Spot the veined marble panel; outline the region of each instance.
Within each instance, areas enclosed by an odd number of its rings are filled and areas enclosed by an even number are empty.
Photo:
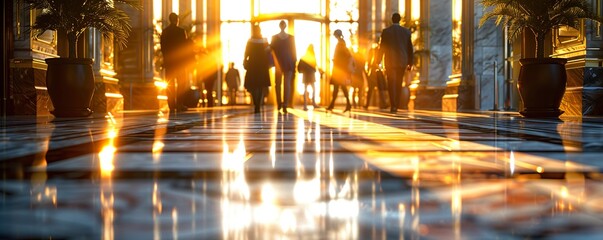
[[[561,110],[565,111],[564,115],[571,116],[578,116],[582,115],[583,104],[582,99],[583,92],[582,89],[568,89],[570,90],[566,90],[561,103],[560,108]]]
[[[452,49],[451,43],[450,45],[434,45],[430,46],[430,54],[429,77],[429,86],[445,86],[449,76],[451,75]]]
[[[567,76],[568,80],[567,85],[567,89],[561,104],[561,109],[566,111],[565,115],[578,116],[584,115],[593,116],[603,115],[603,68],[599,67],[586,67],[567,70]]]
[[[584,72],[585,74],[585,69],[583,68],[573,68],[575,69],[570,69],[566,70],[567,77],[567,81],[566,85],[568,88],[579,87],[583,87],[585,83],[584,81],[585,77]]]
[[[494,84],[493,77],[495,76],[488,74],[479,74],[481,75],[476,75],[476,81],[480,81],[480,109],[492,109],[493,107],[494,100],[495,96],[493,91],[494,89]]]
[[[588,116],[599,116],[603,115],[603,87],[585,87],[583,90],[583,100],[582,98],[583,109],[582,114]]]
[[[54,109],[53,105],[47,90],[43,89],[41,89],[36,91],[37,103],[37,107],[36,114],[40,116],[47,115],[51,115],[50,111]]]
[[[584,68],[584,86],[587,87],[603,87],[603,67],[588,67]]]
[[[94,92],[91,100],[90,107],[91,110],[96,113],[106,113],[107,111],[107,98],[105,95],[105,83],[103,82],[95,82]]]
[[[452,23],[452,0],[439,0],[437,1],[430,1],[429,29],[430,33],[430,43],[433,45],[451,45]]]
[[[33,68],[11,68],[11,83],[9,87],[9,92],[11,96],[14,112],[13,114],[18,115],[35,115],[37,111],[38,101],[35,85],[36,70]]]
[[[480,20],[483,15],[483,6],[480,4],[475,4],[475,14],[474,12],[475,20],[474,18],[475,26],[475,47],[496,47],[500,46],[500,42],[503,36],[502,33],[502,27],[496,25],[494,19],[491,19],[483,24],[482,26],[479,26]]]
[[[449,75],[451,75],[452,61],[452,0],[440,0],[438,1],[430,1],[429,30],[429,44],[430,58],[428,82],[429,86],[445,86]]]

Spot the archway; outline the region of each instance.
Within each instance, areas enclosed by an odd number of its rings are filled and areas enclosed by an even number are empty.
[[[253,19],[252,22],[257,22],[262,29],[264,37],[271,41],[272,36],[280,32],[279,24],[281,20],[288,22],[286,31],[294,36],[296,41],[296,54],[298,59],[304,55],[309,45],[313,44],[317,59],[317,66],[323,71],[327,73],[330,65],[329,58],[329,43],[327,37],[330,36],[328,29],[327,18],[317,15],[295,13],[293,14],[267,14],[261,15]],[[304,87],[302,73],[298,73],[294,81],[293,104],[298,104],[303,99]],[[315,76],[317,80],[316,85],[316,92],[320,93],[323,88],[329,84],[325,83],[326,75],[321,75],[318,71]],[[316,98],[317,102],[321,102],[324,97],[318,94]],[[274,96],[274,91],[271,91],[270,96]],[[314,94],[312,91],[310,94]]]
[[[298,9],[293,6],[285,7],[280,3],[278,9],[272,8],[274,4],[270,5],[270,0],[255,0],[250,3],[246,0],[237,13],[222,11],[220,33],[223,65],[227,67],[229,62],[234,62],[236,67],[240,70],[243,78],[245,72],[242,65],[245,46],[250,34],[250,28],[253,23],[259,23],[262,29],[262,35],[270,41],[271,37],[280,31],[278,25],[281,20],[285,20],[288,24],[288,32],[296,37],[296,45],[298,58],[304,55],[309,44],[313,44],[316,52],[318,66],[326,73],[322,76],[317,72],[317,88],[321,94],[316,97],[318,101],[330,100],[330,91],[328,79],[331,65],[330,61],[336,40],[332,36],[332,29],[338,28],[342,30],[350,48],[358,48],[358,6],[356,1],[309,1],[309,4],[302,1],[291,1],[295,3],[313,5],[312,9],[307,7]],[[294,100],[300,99],[303,92],[303,86],[300,74],[296,79],[295,93]],[[236,0],[222,0],[220,5],[240,3]],[[247,5],[251,9],[244,9]],[[337,7],[328,7],[332,5]]]

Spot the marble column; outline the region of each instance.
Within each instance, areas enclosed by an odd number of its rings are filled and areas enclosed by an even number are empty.
[[[461,81],[458,89],[457,110],[471,110],[476,109],[477,102],[476,98],[477,94],[476,88],[475,69],[475,41],[475,9],[474,11],[475,4],[475,0],[462,0],[462,19],[461,42],[462,65],[461,66]]]
[[[372,24],[370,17],[372,13],[371,2],[369,1],[359,1],[359,17],[358,21],[359,25],[358,27],[359,45],[359,49],[364,50],[370,49],[373,42],[371,38]]]
[[[429,83],[428,77],[430,60],[429,50],[430,30],[430,1],[413,0],[407,2],[406,13],[409,17],[405,18],[407,19],[406,27],[409,27],[413,33],[414,61],[414,67],[412,71],[408,73],[406,77],[411,79],[405,79],[409,84],[409,92],[410,96],[408,104],[408,109],[413,110],[419,106],[421,102],[421,94],[430,98],[434,95],[426,90],[426,87]]]
[[[440,1],[430,1],[430,8],[431,12],[429,16],[429,31],[430,35],[429,40],[429,52],[430,60],[428,78],[427,76],[428,86],[438,86],[442,87],[446,85],[448,78],[451,74],[452,70],[452,44],[451,38],[452,34],[452,0],[442,0]]]
[[[459,90],[463,76],[463,64],[465,60],[463,58],[464,54],[463,49],[464,51],[463,43],[465,33],[466,35],[464,21],[467,17],[464,7],[466,0],[452,0],[451,3],[452,20],[451,41],[451,75],[449,75],[449,79],[446,83],[446,87],[445,94],[442,99],[442,111],[457,111],[458,107]]]
[[[132,30],[129,37],[127,47],[117,52],[116,57],[117,59],[116,76],[119,80],[120,89],[124,99],[123,108],[127,110],[155,110],[167,104],[163,89],[156,86],[155,81],[161,79],[156,76],[156,61],[155,57],[157,53],[155,49],[158,38],[153,23],[153,1],[149,0],[141,1],[143,6],[141,11],[128,7],[123,9],[131,17]],[[172,9],[164,6],[162,9],[163,16],[165,20],[163,27],[167,26],[167,17]]]
[[[221,8],[220,1],[207,1],[208,6],[207,7],[207,26],[208,24],[207,35],[208,44],[207,46],[211,52],[216,53],[211,55],[216,59],[214,59],[218,65],[219,69],[216,79],[214,90],[216,90],[216,95],[214,99],[218,102],[213,106],[220,106],[222,103],[222,85],[223,85],[222,81],[223,77],[222,73],[224,68],[222,58],[221,50],[222,48],[221,41],[217,41],[214,39],[220,39],[221,33],[221,20],[220,10]]]
[[[4,116],[8,114],[9,110],[12,111],[12,105],[10,110],[8,109],[9,105],[8,99],[9,99],[8,93],[8,89],[10,82],[9,76],[10,70],[10,66],[9,61],[12,57],[13,51],[13,34],[14,30],[13,25],[13,18],[14,14],[13,9],[13,1],[2,1],[2,8],[0,11],[2,11],[2,16],[4,20],[2,27],[3,31],[0,33],[2,41],[2,44],[0,48],[2,53],[2,57],[0,59],[0,64],[2,69],[0,71],[1,75],[0,79],[1,83],[0,88],[0,116]]]
[[[451,74],[452,50],[452,4],[452,0],[439,0],[435,1],[423,1],[420,3],[428,5],[426,9],[422,9],[422,26],[424,33],[428,35],[425,41],[425,50],[421,53],[425,63],[426,72],[421,74],[421,81],[416,91],[415,108],[420,109],[442,109],[442,98],[444,95],[448,78]]]

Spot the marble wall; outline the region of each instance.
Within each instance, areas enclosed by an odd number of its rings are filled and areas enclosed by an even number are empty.
[[[502,109],[504,98],[504,70],[504,35],[502,27],[496,26],[494,20],[490,20],[480,27],[479,23],[484,11],[483,6],[478,2],[476,2],[475,9],[475,36],[474,45],[475,49],[474,56],[474,70],[476,82],[478,87],[479,103],[478,108],[482,110],[493,109],[495,95],[494,92],[494,85],[495,75],[497,76],[498,88],[498,107]],[[494,67],[495,60],[497,64],[496,70]]]
[[[429,52],[430,58],[428,80],[427,86],[440,86],[445,87],[449,76],[451,75],[452,49],[452,0],[438,0],[436,1],[430,1],[429,29]]]

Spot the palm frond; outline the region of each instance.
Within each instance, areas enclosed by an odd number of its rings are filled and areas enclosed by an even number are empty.
[[[596,21],[601,21],[601,19],[592,9],[588,1],[584,0],[482,0],[481,3],[488,9],[480,20],[480,26],[492,18],[496,18],[496,24],[503,24],[509,26],[511,25],[529,27],[536,32],[549,32],[552,28],[564,25],[574,25],[578,20],[585,19],[590,19]]]
[[[504,25],[509,27],[511,38],[515,38],[523,29],[528,29],[532,31],[537,39],[537,56],[542,55],[542,46],[544,41],[544,37],[554,28],[565,25],[574,26],[579,25],[581,20],[586,19],[601,22],[602,19],[592,10],[590,3],[586,0],[481,0],[481,2],[486,9],[484,14],[480,20],[480,26],[494,18],[497,25]]]
[[[77,37],[87,29],[92,27],[98,29],[106,39],[112,35],[114,39],[119,46],[125,46],[131,29],[130,19],[126,12],[116,7],[116,4],[122,4],[130,6],[136,9],[141,9],[140,0],[26,0],[29,9],[41,9],[42,13],[37,18],[37,22],[31,27],[42,32],[48,30],[56,30],[63,31],[67,33],[74,33]]]

